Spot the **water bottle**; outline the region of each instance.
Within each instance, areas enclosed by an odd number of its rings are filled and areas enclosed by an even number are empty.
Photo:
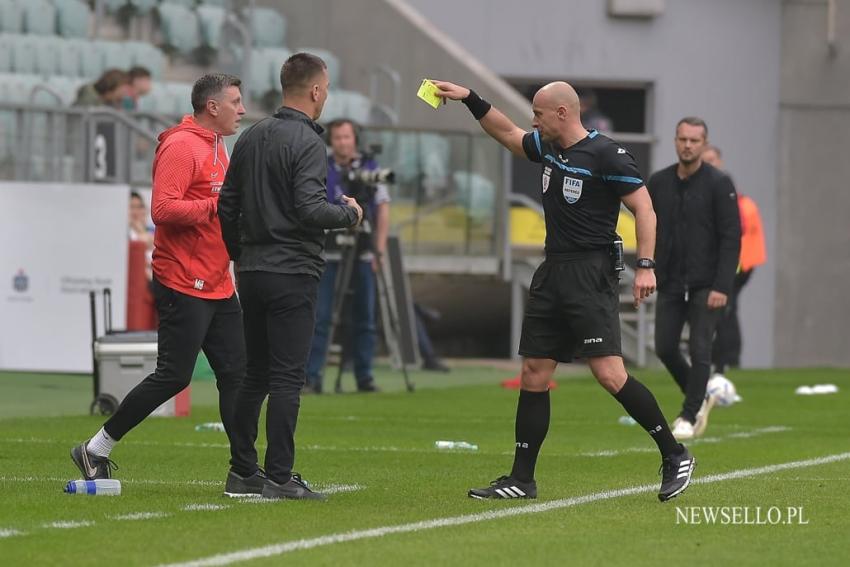
[[[450,450],[457,449],[461,449],[474,451],[478,450],[478,446],[474,444],[469,443],[465,441],[447,441],[442,440],[434,442],[437,449],[446,449]]]
[[[618,418],[618,423],[622,425],[632,426],[636,424],[636,422],[632,417],[628,416],[622,416]]]
[[[93,480],[77,480],[69,481],[66,486],[64,492],[69,494],[82,495],[107,495],[109,496],[121,494],[121,482],[117,479],[97,479]]]
[[[224,432],[225,430],[223,423],[219,422],[208,422],[206,423],[199,424],[195,426],[195,431],[217,431]]]

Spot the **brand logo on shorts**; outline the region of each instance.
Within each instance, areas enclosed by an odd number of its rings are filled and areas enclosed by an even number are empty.
[[[205,281],[200,279],[196,279],[194,283],[194,288],[198,290],[203,290],[204,285]]]
[[[597,337],[593,338],[588,338],[584,339],[584,344],[589,344],[602,343],[603,339],[600,337]]]
[[[542,179],[542,188],[544,194],[547,191],[549,186],[552,169],[549,166],[544,167],[544,171]]]
[[[563,194],[568,204],[573,204],[577,202],[581,196],[583,182],[582,180],[569,177],[564,177],[563,188]]]

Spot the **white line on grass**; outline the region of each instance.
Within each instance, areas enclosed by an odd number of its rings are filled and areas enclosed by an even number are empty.
[[[55,522],[43,524],[42,527],[45,528],[66,529],[70,529],[82,527],[88,527],[94,525],[94,522],[90,521],[55,521]]]
[[[132,513],[113,516],[110,519],[122,521],[127,521],[144,520],[162,518],[170,516],[170,514],[163,512],[138,512],[136,513]]]
[[[332,484],[324,485],[318,484],[311,487],[317,491],[328,495],[333,494],[359,491],[365,489],[364,486],[355,484],[351,485]],[[240,502],[254,504],[266,504],[280,502],[279,499],[262,498],[257,495],[259,497],[253,498],[243,498],[239,499]]]
[[[24,532],[14,529],[0,529],[0,538],[6,538],[20,535],[24,535]]]
[[[187,505],[182,509],[185,511],[211,511],[224,510],[230,507],[226,505],[216,504],[203,503],[201,504],[191,504]]]
[[[175,485],[220,486],[224,484],[221,480],[200,480],[174,481],[150,479],[127,479],[121,478],[121,483],[138,484],[163,485]],[[0,476],[0,482],[55,482],[66,483],[69,478],[55,477],[14,476]]]
[[[688,446],[703,444],[711,444],[721,442],[728,439],[740,439],[751,438],[767,434],[790,431],[792,428],[784,426],[768,426],[747,431],[743,431],[720,436],[696,438],[687,442]],[[658,450],[654,447],[630,447],[625,449],[615,450],[606,450],[594,452],[588,452],[580,453],[580,456],[589,457],[611,457],[628,453],[654,453]]]
[[[405,524],[333,534],[215,555],[187,562],[170,564],[160,567],[200,567],[226,565],[237,562],[280,555],[294,551],[314,548],[346,542],[380,537],[391,534],[415,532],[437,528],[482,522],[516,516],[534,514],[572,507],[589,503],[656,491],[658,484],[652,484],[594,493],[581,496],[522,506],[492,510],[480,513],[460,516],[440,518]],[[698,484],[706,484],[772,473],[785,470],[808,467],[837,462],[850,459],[850,452],[817,458],[777,464],[711,475],[694,480]]]

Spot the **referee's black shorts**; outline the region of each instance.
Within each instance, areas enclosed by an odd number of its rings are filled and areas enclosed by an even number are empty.
[[[549,255],[534,274],[524,315],[519,353],[523,357],[553,359],[560,362],[569,362],[574,359],[612,355],[621,355],[618,276],[613,269],[612,259],[607,250]]]

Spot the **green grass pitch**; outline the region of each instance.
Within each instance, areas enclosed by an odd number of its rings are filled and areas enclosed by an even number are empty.
[[[444,375],[413,373],[419,387],[413,395],[403,391],[399,374],[379,368],[380,395],[316,395],[303,398],[297,436],[296,470],[312,483],[331,492],[328,502],[245,502],[221,496],[229,456],[224,433],[194,430],[198,423],[218,420],[213,382],[194,382],[192,415],[186,419],[150,418],[132,432],[112,451],[124,489],[119,498],[63,495],[64,482],[80,477],[68,455],[70,448],[96,431],[104,419],[86,415],[92,385],[87,377],[0,373],[0,565],[158,565],[175,563],[277,565],[657,565],[670,562],[687,565],[847,565],[850,558],[850,372],[844,370],[735,371],[730,374],[744,402],[713,411],[706,437],[690,445],[697,459],[696,481],[682,496],[662,505],[656,498],[659,459],[649,436],[637,427],[617,423],[624,410],[584,370],[563,372],[552,395],[552,423],[537,466],[537,501],[489,502],[467,499],[466,490],[510,471],[516,393],[497,386],[511,371],[469,367]],[[749,517],[775,507],[783,512],[782,524],[685,523],[681,517],[691,510],[747,508]],[[672,420],[681,400],[671,378],[661,371],[637,371]],[[797,385],[837,383],[837,395],[795,396]],[[441,452],[433,446],[436,440],[463,440],[479,445],[478,451]],[[787,508],[802,509],[802,522],[789,520]],[[646,487],[623,493],[611,492],[634,487]]]

